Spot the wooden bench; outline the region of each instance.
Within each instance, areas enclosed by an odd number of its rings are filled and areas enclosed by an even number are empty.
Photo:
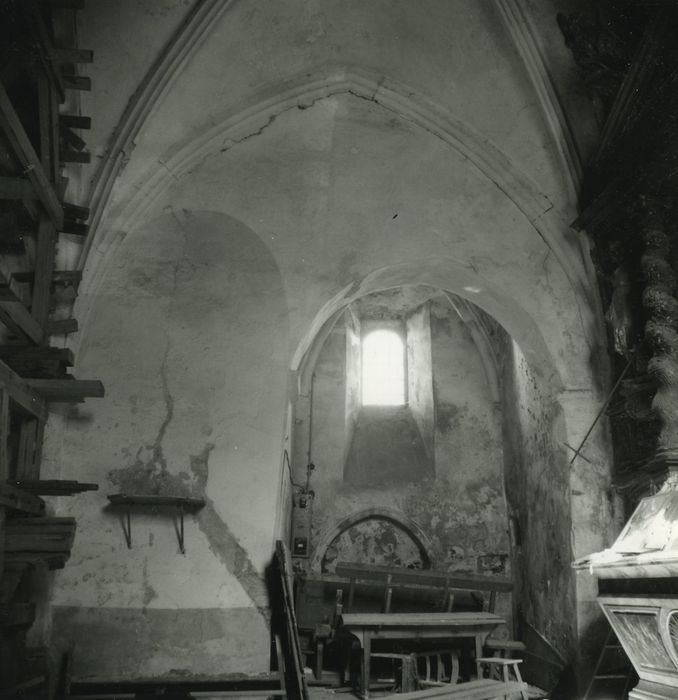
[[[513,693],[526,692],[528,686],[524,683],[512,682],[506,683],[498,680],[482,679],[455,685],[438,686],[409,692],[384,696],[379,700],[425,700],[431,698],[452,698],[456,700],[491,700],[495,698],[503,698],[509,700]]]
[[[336,566],[336,574],[349,579],[348,600],[344,611],[352,611],[356,581],[369,581],[382,583],[384,587],[383,596],[383,612],[390,612],[394,588],[425,587],[437,590],[441,597],[440,609],[449,611],[453,609],[455,594],[463,592],[479,594],[483,602],[483,610],[494,613],[497,593],[502,592],[510,593],[513,589],[513,582],[508,578],[468,574],[462,575],[449,572],[369,565],[351,562],[338,562]]]

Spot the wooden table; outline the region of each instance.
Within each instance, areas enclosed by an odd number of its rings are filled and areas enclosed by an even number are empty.
[[[480,612],[437,612],[435,613],[369,613],[343,614],[341,622],[342,628],[357,637],[361,644],[363,652],[362,675],[362,690],[364,699],[369,697],[370,658],[372,641],[376,639],[402,640],[474,638],[476,657],[482,657],[482,646],[489,633],[498,625],[505,622],[503,618],[492,613]]]

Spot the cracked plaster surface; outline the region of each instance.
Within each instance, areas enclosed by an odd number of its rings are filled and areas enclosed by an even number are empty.
[[[206,494],[209,470],[209,455],[216,445],[208,441],[196,455],[190,455],[188,469],[179,471],[171,468],[171,459],[165,453],[164,441],[175,415],[175,398],[170,387],[172,342],[171,333],[173,322],[173,304],[177,296],[179,274],[188,263],[185,252],[188,243],[185,223],[176,216],[184,234],[181,256],[173,264],[173,275],[167,308],[165,345],[159,369],[160,383],[164,406],[164,415],[152,443],[138,446],[133,463],[124,467],[110,470],[107,475],[108,480],[126,494],[178,496],[203,499],[206,506],[196,514],[198,526],[207,539],[211,550],[242,586],[248,596],[264,618],[268,619],[268,599],[264,581],[251,561],[248,554],[218,513],[213,500]],[[144,606],[148,605],[156,595],[144,567]]]

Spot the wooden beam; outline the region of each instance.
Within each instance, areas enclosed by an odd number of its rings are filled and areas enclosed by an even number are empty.
[[[4,483],[0,483],[0,506],[17,510],[33,515],[44,515],[45,509],[45,502],[39,497],[24,491],[9,484]]]
[[[99,489],[98,484],[92,483],[79,482],[74,480],[37,480],[25,481],[16,481],[14,485],[24,490],[37,495],[51,495],[55,496],[64,495],[68,496],[87,491],[94,491]]]
[[[38,98],[38,121],[39,125],[40,155],[42,166],[50,181],[54,182],[55,169],[57,164],[53,164],[52,160],[51,125],[50,115],[51,111],[51,97],[50,93],[52,88],[48,77],[44,74],[40,73],[37,78]]]
[[[79,163],[86,164],[90,162],[91,158],[91,154],[86,151],[81,151],[70,149],[60,149],[59,154],[59,160],[63,163]]]
[[[29,627],[33,624],[35,617],[35,603],[15,603],[11,605],[0,605],[0,627],[11,627],[22,626]]]
[[[14,279],[13,274],[8,269],[0,256],[0,300],[18,300],[26,305],[30,297],[25,292],[20,283]]]
[[[58,358],[58,360],[72,366],[74,361],[74,354],[71,349],[48,346],[1,345],[0,346],[0,360],[5,361],[9,358],[33,358],[43,360],[47,360],[53,358]]]
[[[51,320],[47,322],[45,329],[46,334],[51,335],[57,335],[68,334],[77,332],[79,328],[77,319],[71,318],[63,319]]]
[[[86,142],[71,129],[67,127],[61,126],[59,132],[62,140],[67,147],[81,152],[86,146]]]
[[[9,398],[20,408],[26,412],[44,422],[47,418],[47,408],[45,400],[41,394],[30,386],[29,382],[20,377],[3,362],[0,360],[0,385],[4,387],[9,393]]]
[[[630,67],[625,75],[608,114],[599,141],[597,150],[589,164],[588,168],[596,168],[603,162],[622,134],[629,129],[638,118],[647,99],[647,91],[652,88],[653,78],[663,65],[659,55],[664,45],[666,35],[671,29],[671,23],[661,11],[648,22]]]
[[[66,218],[83,220],[84,221],[88,219],[90,214],[90,208],[65,202],[63,204],[64,213],[64,217]]]
[[[10,468],[8,448],[8,441],[10,429],[9,400],[9,391],[5,388],[0,388],[0,481],[6,481],[10,475]]]
[[[37,222],[41,211],[43,211],[42,207],[39,206],[37,202],[37,193],[35,192],[34,199],[30,199],[26,198],[22,199],[22,204],[29,216],[33,221]]]
[[[62,200],[64,191],[59,189],[61,174],[61,170],[59,160],[60,136],[59,106],[56,92],[53,88],[50,92],[50,101],[49,124],[51,143],[51,159],[53,169],[51,173],[51,177],[52,181],[55,185],[55,189],[60,200]]]
[[[87,130],[91,129],[91,117],[76,115],[72,115],[60,114],[59,117],[60,124],[65,127],[73,129],[83,129]]]
[[[10,147],[20,166],[33,185],[44,208],[57,228],[61,226],[63,219],[63,213],[61,205],[51,184],[27,136],[3,86],[0,83],[0,128],[4,133],[9,143]]]
[[[6,296],[0,299],[0,321],[17,337],[36,344],[40,344],[45,336],[42,328],[35,320],[24,303],[20,300],[16,298],[8,298]],[[0,287],[0,295],[9,288]]]
[[[38,393],[48,402],[80,402],[87,398],[102,397],[106,394],[101,380],[53,379],[27,379],[26,382],[30,388]]]
[[[28,23],[35,38],[41,49],[39,55],[48,77],[58,93],[59,102],[64,102],[65,98],[65,84],[50,36],[44,21],[43,16],[34,0],[25,0],[25,10],[28,16]]]
[[[65,378],[68,368],[74,365],[74,355],[70,349],[44,346],[1,345],[0,350],[0,360],[4,361],[13,371],[23,378]]]
[[[19,481],[39,479],[39,471],[44,424],[34,418],[30,417],[22,421],[19,437],[19,444],[17,460],[16,477]],[[23,488],[21,483],[16,483],[17,488]]]
[[[80,283],[82,279],[82,270],[54,270],[51,276],[51,284],[76,285]],[[11,279],[18,283],[32,283],[35,278],[35,272],[20,271],[12,273]]]
[[[40,327],[44,327],[49,314],[51,298],[52,279],[55,261],[55,250],[57,238],[57,232],[52,222],[46,217],[42,217],[39,226],[37,240],[35,267],[33,279],[31,313]]]
[[[64,75],[63,78],[65,88],[82,91],[91,91],[91,80],[89,77],[76,75]]]
[[[78,10],[83,9],[85,4],[85,0],[42,0],[43,3],[48,5],[56,9],[67,9]]]
[[[56,58],[60,64],[73,63],[93,63],[93,51],[79,48],[65,48],[59,47],[55,49]]]
[[[19,177],[10,177],[0,176],[0,199],[5,200],[29,200],[36,199],[38,195],[30,181]]]
[[[69,234],[79,236],[86,236],[89,231],[89,226],[86,224],[80,223],[70,219],[66,219],[61,229],[61,233]]]
[[[21,243],[23,239],[23,231],[20,229],[16,210],[11,210],[7,211],[0,211],[0,246],[5,244],[14,245]]]

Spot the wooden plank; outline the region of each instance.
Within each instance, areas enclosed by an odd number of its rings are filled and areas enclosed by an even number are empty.
[[[280,593],[285,630],[279,630],[286,633],[282,636],[286,667],[286,672],[285,682],[289,697],[299,698],[301,700],[309,700],[309,693],[305,675],[297,629],[297,624],[294,606],[292,574],[291,557],[289,551],[281,540],[277,540],[275,554],[280,584]]]
[[[61,229],[60,233],[71,235],[80,236],[87,236],[89,229],[89,225],[82,223],[80,223],[70,219],[66,219]]]
[[[33,622],[35,618],[35,603],[15,603],[10,605],[0,605],[0,626],[30,626]]]
[[[45,329],[46,334],[51,335],[57,335],[68,334],[77,332],[79,328],[77,319],[71,318],[52,320],[47,322]]]
[[[54,270],[51,276],[51,280],[52,284],[77,285],[82,281],[82,270]],[[32,283],[35,278],[34,272],[21,271],[12,273],[11,278],[15,281],[22,284],[28,283]]]
[[[493,613],[481,612],[414,612],[410,613],[345,613],[342,617],[343,625],[354,629],[361,627],[369,627],[382,631],[395,628],[439,628],[451,632],[456,629],[481,629],[485,628],[490,631],[499,624],[504,623],[505,619]]]
[[[37,344],[41,343],[44,337],[44,333],[41,327],[35,320],[23,302],[15,298],[6,298],[0,298],[0,321],[15,335],[20,338]]]
[[[6,389],[0,388],[0,481],[6,481],[10,475],[10,468],[8,448],[8,441],[10,430],[9,399],[9,393]]]
[[[464,590],[483,591],[483,590],[509,592],[513,590],[513,582],[509,578],[469,574],[457,575],[453,573],[428,570],[407,569],[402,567],[388,567],[349,562],[338,562],[335,570],[337,575],[358,580],[375,581],[385,581],[392,575],[392,584],[412,584]]]
[[[5,553],[18,553],[22,552],[58,554],[69,554],[72,547],[72,540],[67,537],[60,537],[56,536],[51,538],[47,536],[15,535],[7,532],[5,539]]]
[[[62,139],[67,146],[77,151],[82,151],[86,146],[86,142],[71,129],[67,127],[61,126],[60,129],[60,134]]]
[[[0,506],[19,511],[32,515],[44,515],[45,509],[45,502],[39,497],[24,491],[6,483],[0,483]]]
[[[49,402],[78,402],[88,398],[103,397],[105,393],[104,387],[101,381],[97,380],[55,379],[26,379],[25,381],[28,386]]]
[[[92,50],[77,48],[71,48],[57,47],[55,50],[56,59],[60,64],[73,63],[92,63],[94,54]]]
[[[13,483],[16,487],[37,495],[50,495],[54,496],[71,495],[87,491],[94,491],[99,489],[98,484],[81,482],[70,480],[19,480]]]
[[[64,218],[86,221],[90,215],[90,211],[89,207],[72,204],[73,203],[63,202]]]
[[[54,570],[64,568],[68,556],[63,553],[57,553],[11,552],[6,552],[6,563],[9,565],[25,565],[33,567],[47,566],[48,570]]]
[[[24,380],[11,370],[4,362],[0,361],[0,383],[9,393],[10,397],[20,408],[44,422],[47,418],[47,410],[46,403],[43,397]]]
[[[85,4],[85,0],[40,0],[53,8],[66,9],[79,10],[84,8]]]
[[[52,149],[50,123],[51,101],[50,91],[51,87],[48,77],[44,74],[40,74],[37,79],[38,97],[38,112],[39,134],[40,147],[39,151],[42,166],[50,181],[54,182],[55,169],[52,160]]]
[[[0,358],[14,371],[22,377],[47,378],[62,378],[68,367],[72,367],[74,363],[74,352],[67,348],[59,348],[48,346],[0,345]]]
[[[91,80],[89,77],[76,75],[64,75],[63,78],[65,88],[82,91],[91,91]]]
[[[44,208],[57,228],[61,226],[63,219],[63,213],[61,205],[37,156],[2,84],[0,84],[0,128],[6,136],[13,153],[22,169],[27,175],[33,185]]]
[[[512,693],[527,691],[527,684],[514,681],[505,682],[489,679],[481,679],[453,685],[449,684],[403,693],[381,696],[381,700],[424,700],[428,698],[454,698],[458,700],[490,700],[500,697],[510,697]]]
[[[201,508],[205,506],[205,501],[201,499],[182,497],[151,495],[138,495],[115,494],[107,496],[112,505],[129,505],[152,506],[181,506],[188,510]]]
[[[29,297],[26,295],[19,282],[14,279],[13,274],[7,268],[2,258],[0,256],[0,299],[9,300],[18,300],[25,304]]]
[[[63,163],[80,163],[85,164],[90,162],[91,158],[91,154],[86,151],[80,151],[72,149],[60,149],[59,154],[59,160]]]
[[[21,423],[17,460],[16,479],[21,481],[36,478],[38,474],[35,466],[36,462],[36,454],[40,451],[38,443],[38,433],[39,421],[34,418],[27,418]],[[16,488],[23,488],[21,483],[15,483]],[[36,492],[25,489],[32,493]]]
[[[59,114],[59,121],[62,126],[73,129],[85,129],[87,130],[91,129],[91,117],[76,115]]]
[[[8,527],[13,531],[19,533],[33,532],[42,530],[71,531],[76,527],[76,522],[75,518],[66,516],[46,516],[38,519],[33,518],[27,519],[18,519],[12,520]]]
[[[59,102],[65,101],[65,84],[50,36],[42,14],[34,0],[24,0],[25,4],[25,10],[29,16],[28,24],[40,48],[39,55],[45,69],[47,75],[58,94]]]
[[[0,199],[17,200],[28,200],[37,199],[37,194],[30,181],[23,178],[0,176]]]
[[[60,171],[59,157],[60,139],[59,105],[58,104],[56,90],[50,89],[50,101],[49,124],[51,144],[51,152],[52,170],[50,174],[52,183],[54,183],[59,199],[63,199],[63,191],[58,189],[61,176]]]
[[[26,360],[47,362],[56,361],[65,364],[69,366],[73,366],[74,360],[74,352],[68,348],[64,348],[49,346],[4,345],[0,345],[0,358],[6,362],[12,358]]]
[[[33,279],[31,313],[38,325],[44,328],[50,309],[52,278],[54,269],[55,257],[55,249],[57,238],[57,232],[51,220],[46,217],[42,217],[39,223],[35,264],[35,270]]]

